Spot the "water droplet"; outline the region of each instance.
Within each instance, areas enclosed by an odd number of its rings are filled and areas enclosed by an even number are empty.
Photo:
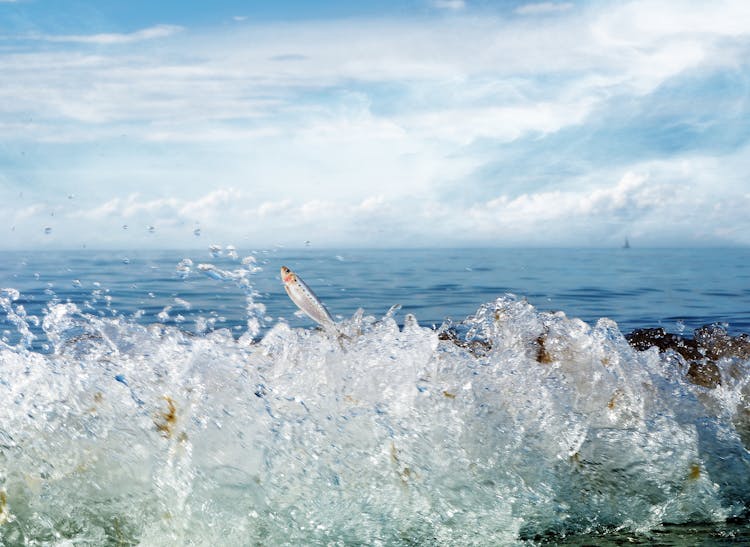
[[[130,263],[130,259],[127,257],[123,257],[122,259],[122,263],[124,264],[128,264]]]
[[[199,237],[200,237],[201,233],[201,229],[199,228],[195,228],[193,231],[194,236]]]
[[[128,225],[127,224],[123,224],[122,227],[123,230],[127,230],[128,229]]]
[[[176,272],[178,276],[182,279],[186,279],[190,275],[192,266],[193,266],[193,262],[190,258],[186,258],[181,260],[176,267]]]
[[[73,287],[80,288],[82,285],[81,281],[77,279],[74,279],[72,282]]]
[[[161,312],[157,314],[158,321],[165,322],[169,320],[169,313],[172,309],[172,306],[168,305],[163,308]]]
[[[154,233],[156,228],[153,225],[149,225],[147,228],[149,233]]]
[[[49,226],[45,226],[44,229],[44,233],[46,234],[50,234],[52,232],[52,228]]]
[[[209,251],[210,255],[214,258],[221,255],[222,253],[222,249],[221,245],[216,244],[212,244],[209,247]]]

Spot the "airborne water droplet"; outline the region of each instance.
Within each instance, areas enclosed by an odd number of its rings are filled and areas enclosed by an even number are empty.
[[[185,279],[190,276],[191,269],[193,265],[193,261],[189,258],[185,258],[179,262],[176,268],[176,272],[179,278]]]
[[[44,229],[44,233],[46,234],[50,234],[52,232],[52,228],[48,226],[45,226]]]

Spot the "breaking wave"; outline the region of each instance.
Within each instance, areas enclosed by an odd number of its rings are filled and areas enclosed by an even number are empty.
[[[363,544],[500,544],[620,530],[645,533],[665,523],[718,522],[745,516],[750,500],[750,417],[747,361],[726,358],[717,364],[722,381],[713,389],[689,382],[684,359],[677,352],[635,351],[612,320],[602,319],[592,326],[559,313],[544,313],[511,295],[483,305],[468,319],[436,329],[421,327],[415,317],[407,314],[399,327],[395,309],[380,319],[360,311],[340,324],[340,335],[291,327],[281,320],[260,335],[235,338],[228,329],[194,334],[163,324],[141,325],[131,319],[90,315],[71,303],[50,303],[40,324],[51,347],[45,354],[30,349],[28,319],[7,290],[1,305],[19,333],[17,344],[0,342],[0,543],[37,545],[88,544],[136,545]]]

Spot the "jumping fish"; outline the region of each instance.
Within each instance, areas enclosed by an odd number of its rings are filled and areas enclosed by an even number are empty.
[[[288,268],[285,266],[281,266],[281,277],[286,291],[292,301],[309,317],[322,326],[327,328],[334,327],[334,321],[329,312],[303,280]]]

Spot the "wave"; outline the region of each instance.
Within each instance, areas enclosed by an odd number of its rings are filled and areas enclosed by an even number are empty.
[[[233,337],[228,329],[194,335],[164,324],[140,325],[133,320],[87,314],[72,303],[50,303],[40,325],[52,347],[47,354],[30,350],[27,320],[10,295],[2,305],[19,332],[19,343],[0,342],[0,543],[55,545],[68,540],[98,544],[378,544],[500,544],[620,530],[645,533],[667,523],[719,522],[746,517],[750,496],[750,415],[747,359],[729,356],[714,361],[719,380],[709,387],[691,379],[689,362],[678,351],[635,350],[612,320],[601,319],[592,326],[562,313],[544,313],[510,294],[485,304],[463,322],[425,329],[408,313],[398,325],[395,308],[380,319],[360,311],[340,324],[338,336],[318,330],[294,329],[281,320],[260,336]]]

